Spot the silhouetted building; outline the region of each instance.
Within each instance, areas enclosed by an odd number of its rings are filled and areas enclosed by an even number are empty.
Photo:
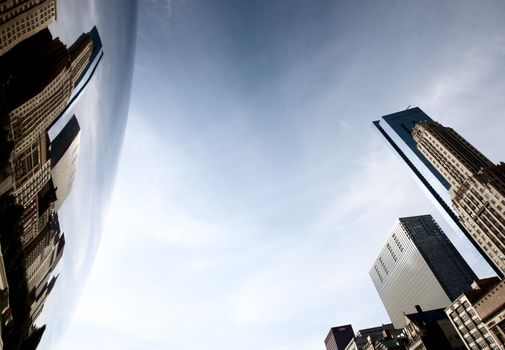
[[[354,337],[354,332],[351,325],[342,325],[344,326],[332,327],[330,330],[326,338],[325,337],[325,342],[326,350],[344,350],[349,343]]]
[[[472,285],[472,288],[463,294],[457,299],[445,311],[454,326],[457,330],[461,338],[469,349],[477,348],[487,350],[500,349],[505,347],[505,280],[501,281],[495,277],[475,281]]]
[[[505,164],[494,165],[491,161],[452,129],[435,122],[431,121],[417,124],[414,129],[413,136],[421,153],[427,158],[444,177],[450,185],[449,194],[452,201],[452,205],[459,217],[460,222],[470,234],[470,238],[503,274],[505,273]]]
[[[461,256],[435,221],[431,215],[418,216],[401,218],[396,221],[379,255],[370,271],[370,275],[381,299],[391,320],[396,328],[405,328],[405,321],[404,314],[414,312],[417,304],[426,309],[444,308],[450,305],[452,301],[469,288],[476,276],[466,262]]]
[[[421,349],[430,350],[451,349],[464,350],[465,346],[447,317],[443,309],[437,309],[424,311],[418,306],[416,306],[417,312],[405,315],[406,325],[405,329],[409,340],[408,350],[416,350]]]
[[[56,19],[56,0],[5,0],[0,2],[0,55],[2,55],[19,43],[45,28]]]

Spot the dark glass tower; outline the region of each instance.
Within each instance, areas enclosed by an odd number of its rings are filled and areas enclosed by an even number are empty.
[[[453,229],[462,234],[470,241],[475,248],[499,276],[503,276],[501,272],[498,268],[460,223],[458,217],[452,208],[451,199],[448,193],[450,186],[446,180],[424,156],[416,147],[416,142],[412,136],[412,132],[416,124],[422,122],[432,122],[433,120],[419,108],[417,107],[384,116],[373,122],[375,126],[383,136],[412,171],[438,210]]]

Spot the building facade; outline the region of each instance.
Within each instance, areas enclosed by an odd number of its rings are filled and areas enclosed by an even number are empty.
[[[436,122],[421,122],[414,127],[413,135],[419,150],[438,170],[450,184],[449,194],[452,202],[452,206],[458,215],[460,223],[464,226],[470,235],[470,238],[499,270],[501,275],[505,274],[505,164],[494,164],[455,131]]]
[[[51,23],[56,20],[56,0],[8,0],[0,2],[0,54],[1,56],[19,43],[47,27]]]
[[[354,333],[352,325],[344,325],[336,327],[332,327],[329,332],[325,339],[326,350],[344,350],[349,343],[354,337]]]
[[[76,173],[79,154],[80,138],[80,126],[74,114],[64,127],[51,143],[51,174],[52,180],[56,189],[56,200],[54,204],[54,209],[58,211],[70,192]]]
[[[417,107],[384,116],[373,122],[374,125],[393,148],[413,173],[421,186],[427,194],[437,209],[456,232],[464,235],[498,275],[502,276],[502,271],[497,265],[495,261],[486,254],[484,246],[476,241],[465,225],[461,224],[458,214],[453,207],[453,202],[448,192],[451,186],[444,176],[421,151],[417,147],[417,143],[413,136],[413,132],[416,125],[420,124],[433,122],[433,120],[420,109]]]
[[[54,164],[54,159],[51,155],[51,142],[47,131],[68,109],[70,102],[78,96],[89,80],[92,74],[89,70],[92,64],[97,63],[96,56],[101,53],[101,42],[97,31],[94,27],[91,32],[81,35],[69,49],[58,39],[53,39],[48,30],[44,29],[18,45],[3,57],[7,70],[12,77],[5,91],[8,100],[9,138],[14,144],[10,159],[10,169],[9,176],[13,194],[17,202],[25,208],[22,219],[23,231],[21,239],[24,248],[43,230],[51,214],[58,209],[70,189],[73,180],[78,153],[79,139],[77,133],[75,142],[66,146],[73,151],[65,156],[59,167]],[[60,169],[69,162],[75,167],[66,170]],[[51,178],[52,172],[57,176],[57,188]],[[74,117],[67,121],[73,125],[77,121]],[[79,91],[74,91],[78,85]]]
[[[401,218],[396,221],[379,255],[370,271],[370,275],[387,312],[395,328],[405,328],[404,314],[415,312],[415,306],[419,305],[426,310],[448,307],[452,301],[469,288],[472,282],[477,277],[435,221],[431,215]]]
[[[404,350],[407,348],[408,340],[403,329],[398,329],[394,328],[393,324],[387,324],[381,326],[359,330],[354,338],[350,341],[345,350]]]
[[[496,277],[477,280],[472,284],[472,289],[463,294],[450,305],[445,311],[453,325],[457,330],[461,339],[464,341],[467,348],[472,350],[477,349],[492,350],[505,348],[505,281],[501,281]]]

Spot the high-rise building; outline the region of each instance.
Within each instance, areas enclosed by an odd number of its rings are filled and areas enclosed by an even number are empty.
[[[501,349],[505,348],[505,280],[500,281],[498,278],[494,277],[475,281],[472,285],[472,288],[456,299],[445,311],[456,330],[468,349],[479,349],[488,350]]]
[[[344,350],[349,343],[354,337],[354,333],[352,325],[344,325],[340,326],[331,328],[326,338],[325,337],[325,342],[326,350]]]
[[[77,133],[70,144],[66,143],[67,148],[73,152],[62,157],[60,168],[50,156],[51,141],[46,131],[68,112],[71,104],[76,100],[91,78],[103,54],[101,41],[95,26],[90,32],[82,35],[68,50],[59,39],[54,39],[46,28],[22,42],[1,58],[11,77],[3,92],[8,102],[9,138],[15,144],[10,159],[10,175],[12,190],[17,202],[25,208],[22,220],[23,226],[22,243],[25,248],[43,229],[51,213],[58,208],[70,189],[73,178],[73,171],[64,172],[60,169],[67,160],[76,165],[79,138]],[[65,125],[75,126],[76,122],[75,117],[67,119],[65,115]],[[56,176],[56,187],[51,179],[52,171]],[[56,152],[63,148],[56,145]],[[58,145],[58,136],[54,140]],[[57,135],[62,130],[56,130]]]
[[[476,277],[474,273],[435,221],[431,215],[418,216],[401,218],[396,221],[379,255],[370,271],[370,275],[381,299],[392,322],[397,329],[405,327],[404,313],[414,313],[416,304],[427,310],[448,307],[452,301],[469,288]]]
[[[0,54],[1,56],[19,43],[47,27],[52,22],[56,20],[56,0],[5,0],[0,2]]]
[[[395,113],[383,116],[379,120],[372,122],[382,135],[388,142],[411,170],[422,187],[444,218],[456,232],[462,234],[467,237],[474,247],[478,251],[497,274],[502,275],[501,271],[494,260],[487,255],[482,245],[475,241],[467,228],[461,223],[457,214],[453,208],[451,197],[448,192],[451,186],[449,182],[439,170],[423,154],[417,147],[416,142],[412,134],[416,125],[422,123],[427,123],[432,122],[432,119],[417,107]]]
[[[79,154],[80,136],[80,126],[74,114],[65,126],[51,143],[51,175],[53,183],[56,189],[56,200],[54,204],[54,209],[58,211],[71,189],[75,176],[77,168],[77,163]]]
[[[505,163],[494,164],[456,132],[452,129],[433,121],[417,123],[412,134],[419,150],[445,178],[450,185],[449,192],[453,208],[459,216],[459,220],[469,233],[471,241],[478,245],[487,257],[500,271],[502,275],[505,274]]]

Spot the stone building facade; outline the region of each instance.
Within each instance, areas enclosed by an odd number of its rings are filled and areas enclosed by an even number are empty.
[[[56,20],[56,0],[9,0],[0,2],[0,55],[2,55],[21,42],[45,28],[51,23]]]
[[[452,129],[432,121],[417,124],[414,129],[413,136],[421,153],[432,163],[451,185],[449,192],[453,208],[459,217],[460,222],[466,229],[471,237],[499,270],[505,275],[505,163],[496,165]]]

